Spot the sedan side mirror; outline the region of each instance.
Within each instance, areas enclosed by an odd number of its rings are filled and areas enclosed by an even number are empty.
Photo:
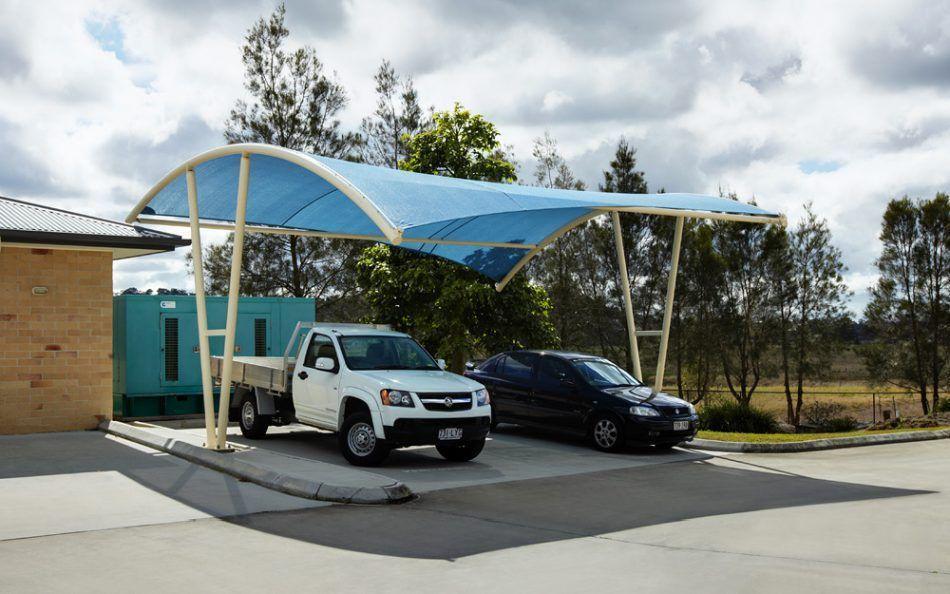
[[[440,358],[436,360],[438,367],[443,370],[445,370],[447,366],[445,359]]]
[[[566,387],[575,388],[576,384],[575,380],[563,374],[560,379],[561,384]]]
[[[475,368],[475,367],[474,363],[470,362],[466,362],[465,365],[465,369],[469,371],[473,371]]]
[[[334,360],[328,357],[321,357],[317,358],[314,365],[316,369],[326,371],[333,372],[336,366]]]

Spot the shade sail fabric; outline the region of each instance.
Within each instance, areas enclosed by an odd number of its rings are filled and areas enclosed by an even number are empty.
[[[159,182],[130,214],[129,220],[188,220],[189,211],[185,169],[194,167],[200,220],[221,223],[234,223],[241,154],[249,154],[250,166],[246,220],[252,226],[367,237],[452,260],[499,281],[546,244],[572,226],[606,210],[621,209],[700,216],[704,213],[746,216],[781,222],[783,217],[752,205],[717,197],[678,193],[654,194],[622,194],[565,190],[484,182],[413,173],[301,153],[277,147],[247,144],[219,148],[198,156],[179,166]]]

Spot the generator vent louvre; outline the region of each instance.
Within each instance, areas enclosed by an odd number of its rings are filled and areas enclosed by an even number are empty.
[[[254,344],[255,356],[267,356],[267,319],[259,318],[254,320]]]
[[[165,381],[175,382],[179,380],[179,318],[167,317],[164,320],[164,369]]]

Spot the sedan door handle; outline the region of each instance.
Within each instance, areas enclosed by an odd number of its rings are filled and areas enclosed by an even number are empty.
[[[302,380],[304,380],[308,378],[308,376],[307,372],[303,371],[301,371],[296,375]]]

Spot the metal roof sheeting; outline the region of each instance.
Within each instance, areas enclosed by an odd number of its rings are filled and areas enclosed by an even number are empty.
[[[64,233],[121,237],[142,237],[141,233],[132,225],[111,221],[2,197],[0,197],[0,230],[32,231],[50,233]]]

